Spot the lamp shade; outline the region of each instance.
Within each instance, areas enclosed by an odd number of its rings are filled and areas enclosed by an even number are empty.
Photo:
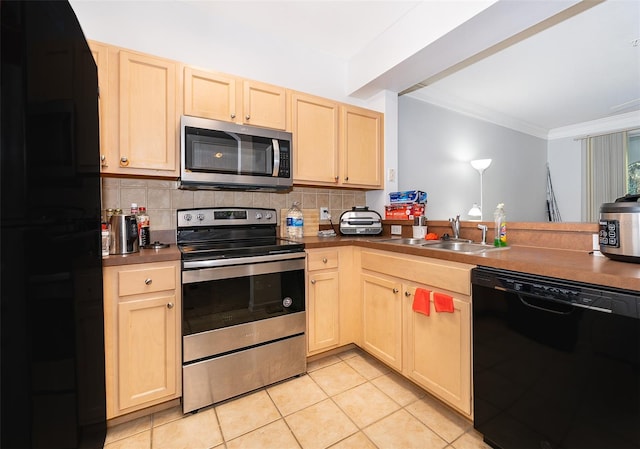
[[[476,159],[478,160],[474,160],[470,161],[470,163],[474,169],[478,170],[481,173],[487,168],[489,167],[492,161],[492,159]]]
[[[482,216],[482,212],[480,208],[477,203],[473,203],[473,205],[471,209],[469,210],[468,215],[471,217],[476,217],[481,218]]]

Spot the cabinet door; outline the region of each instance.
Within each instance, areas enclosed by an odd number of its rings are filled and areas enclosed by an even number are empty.
[[[100,132],[100,155],[101,167],[106,167],[108,158],[109,139],[111,136],[107,124],[114,118],[109,115],[109,101],[110,96],[109,87],[109,59],[108,54],[109,46],[95,42],[89,42],[92,54],[97,67],[99,92],[98,101],[99,130]]]
[[[404,286],[405,296],[405,318],[407,338],[405,352],[405,375],[462,412],[471,415],[471,360],[470,349],[471,339],[470,330],[471,324],[469,297],[453,298],[454,312],[437,313],[431,300],[430,316],[412,311],[412,304],[416,286]]]
[[[178,393],[175,365],[179,363],[175,342],[178,338],[176,322],[176,296],[167,295],[148,299],[122,302],[118,303],[118,359],[119,409],[125,409]]]
[[[178,177],[178,163],[177,140],[178,118],[176,111],[176,82],[177,64],[171,61],[126,51],[120,51],[119,62],[119,168],[118,173],[159,175]]]
[[[370,110],[344,105],[341,109],[341,133],[342,137],[341,144],[342,157],[341,162],[341,183],[346,186],[356,186],[376,188],[382,188],[383,164],[383,114]]]
[[[402,370],[402,324],[401,283],[395,280],[363,273],[361,278],[363,301],[363,348],[397,370]]]
[[[328,271],[326,272],[312,272],[309,274],[308,297],[308,352],[311,353],[316,351],[329,349],[335,347],[339,344],[339,327],[340,323],[339,318],[339,278],[338,271]]]
[[[294,182],[330,185],[336,185],[338,181],[338,165],[339,161],[338,150],[339,141],[338,128],[339,116],[338,103],[300,93],[295,92],[291,94],[293,146],[294,155],[293,166]]]
[[[180,330],[181,312],[180,261],[172,261],[122,266],[108,266],[103,269],[106,390],[107,400],[107,418],[111,419],[144,408],[177,398],[181,393],[181,341]]]
[[[235,121],[236,117],[236,78],[232,76],[220,73],[199,70],[189,67],[185,67],[184,72],[184,114],[186,115],[226,121]]]
[[[242,122],[246,124],[282,130],[286,129],[286,89],[284,88],[267,84],[249,80],[243,81],[243,111]]]

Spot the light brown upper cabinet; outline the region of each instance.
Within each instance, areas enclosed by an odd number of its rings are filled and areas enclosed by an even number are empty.
[[[291,106],[294,159],[294,183],[306,185],[318,185],[363,188],[382,188],[383,162],[383,114],[373,111],[331,101],[326,99],[297,92],[291,92]]]
[[[100,131],[100,155],[101,165],[103,169],[107,159],[107,149],[109,145],[108,137],[110,137],[107,124],[109,117],[109,104],[108,99],[110,98],[109,91],[109,56],[108,58],[109,48],[107,45],[95,42],[90,42],[91,51],[97,66],[99,95],[98,102],[98,111]]]
[[[179,66],[177,62],[143,54],[107,45],[90,42],[98,66],[100,93],[101,172],[107,174],[150,176],[176,178],[179,174],[178,128],[179,119],[178,100],[178,84]],[[106,51],[106,60],[102,55]]]
[[[206,118],[218,120],[235,122],[237,117],[236,104],[236,84],[237,78],[233,76],[221,73],[200,70],[190,67],[185,67],[184,72],[184,114],[186,115]]]
[[[339,137],[338,133],[339,115],[339,104],[326,99],[297,92],[291,92],[293,148],[293,164],[294,182],[306,184],[337,185],[339,180],[338,168],[339,160]]]
[[[382,188],[384,159],[383,154],[383,114],[373,111],[348,105],[341,105],[340,131],[341,137],[341,157],[340,162],[342,179],[340,183],[344,186],[372,188]]]
[[[221,73],[201,70],[191,67],[185,67],[184,76],[184,114],[194,116],[276,129],[284,130],[286,126],[286,89],[281,87],[244,79]]]

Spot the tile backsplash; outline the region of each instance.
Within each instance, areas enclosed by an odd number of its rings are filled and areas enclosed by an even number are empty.
[[[279,215],[281,209],[288,209],[296,200],[306,209],[316,209],[325,206],[329,207],[333,223],[337,224],[341,213],[357,205],[365,205],[366,201],[365,192],[342,189],[330,189],[303,187],[295,187],[287,193],[217,191],[194,191],[178,189],[176,181],[103,177],[102,182],[102,209],[119,208],[128,211],[132,202],[145,207],[150,217],[151,230],[176,230],[176,210],[186,208],[229,206],[256,207],[266,207],[275,209]],[[327,220],[320,224],[330,224]]]

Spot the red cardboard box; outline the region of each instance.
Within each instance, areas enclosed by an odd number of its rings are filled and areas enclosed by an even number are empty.
[[[421,216],[425,214],[425,205],[416,203],[417,204],[407,204],[389,205],[385,206],[385,219],[396,220],[413,220],[414,217]]]

